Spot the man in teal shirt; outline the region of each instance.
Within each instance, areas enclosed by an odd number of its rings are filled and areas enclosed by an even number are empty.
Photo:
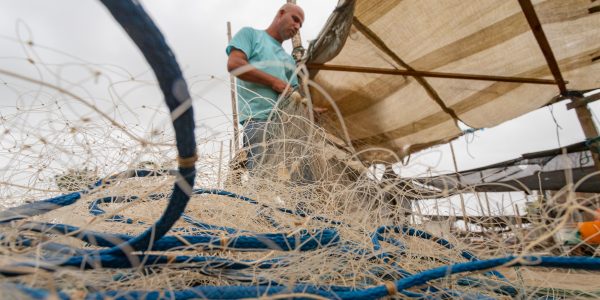
[[[283,41],[290,39],[299,31],[304,20],[304,12],[298,5],[288,3],[282,6],[278,11],[270,26],[265,30],[259,30],[248,27],[244,27],[235,35],[225,50],[229,57],[227,64],[228,71],[239,79],[237,90],[238,94],[237,98],[240,124],[244,125],[243,147],[249,147],[247,167],[251,172],[265,151],[263,145],[263,136],[270,137],[265,132],[269,116],[281,93],[291,90],[298,85],[297,77],[294,73],[296,67],[294,59],[286,53],[282,46]]]

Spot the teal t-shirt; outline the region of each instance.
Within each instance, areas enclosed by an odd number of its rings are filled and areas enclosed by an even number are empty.
[[[285,51],[280,43],[263,30],[258,30],[248,27],[244,27],[234,36],[225,50],[228,56],[234,48],[244,52],[250,64],[256,68],[290,83],[293,87],[298,86],[297,77],[293,75],[296,66],[293,58]],[[267,120],[271,111],[279,96],[277,92],[266,86],[238,79],[237,96],[239,120],[241,123],[248,119],[259,120]]]

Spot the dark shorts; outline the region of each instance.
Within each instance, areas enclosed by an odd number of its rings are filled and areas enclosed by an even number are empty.
[[[266,120],[247,120],[242,124],[244,125],[243,136],[243,145],[247,150],[247,161],[246,166],[250,173],[260,164],[262,159],[264,159],[267,154],[269,148],[267,144],[271,137],[267,131],[268,123]]]

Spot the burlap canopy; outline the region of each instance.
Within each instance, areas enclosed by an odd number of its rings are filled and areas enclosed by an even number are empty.
[[[332,106],[318,89],[312,87],[311,92],[314,104],[331,108],[322,122],[331,134],[343,140],[352,140],[347,146],[363,152],[360,157],[364,160],[393,162],[405,155],[433,145],[445,142],[460,135],[459,121],[473,128],[492,127],[543,106],[575,91],[585,91],[600,87],[600,2],[592,0],[548,0],[544,1],[514,0],[341,0],[318,38],[310,46],[306,62],[312,79],[332,97],[342,117],[338,118]],[[540,21],[542,30],[535,24]]]

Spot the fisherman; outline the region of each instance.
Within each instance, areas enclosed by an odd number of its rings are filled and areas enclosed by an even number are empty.
[[[237,99],[240,123],[244,126],[243,139],[243,146],[248,149],[247,154],[248,160],[246,164],[247,168],[251,173],[265,152],[264,142],[268,142],[267,120],[281,93],[287,96],[298,86],[298,80],[294,72],[296,67],[294,59],[282,48],[282,43],[297,34],[304,21],[304,12],[298,5],[287,3],[280,8],[269,27],[265,31],[247,27],[242,28],[232,39],[226,49],[228,55],[227,70],[239,79],[237,90]],[[263,137],[267,138],[263,142]]]

